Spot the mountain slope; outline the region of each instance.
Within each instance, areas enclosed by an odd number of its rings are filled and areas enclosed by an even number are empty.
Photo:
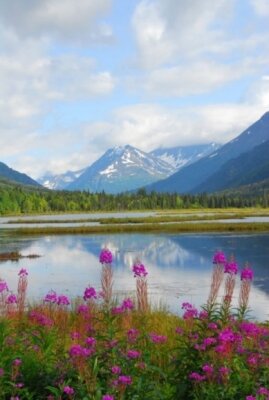
[[[56,175],[48,173],[40,178],[38,180],[39,183],[46,188],[56,190],[60,190],[64,189],[78,178],[85,170],[86,169],[81,169],[83,170],[75,171],[68,171],[65,173]]]
[[[215,152],[180,170],[166,179],[146,187],[148,191],[154,190],[164,192],[178,192],[180,193],[195,192],[195,188],[201,185],[215,172],[224,164],[228,161],[239,156],[239,155],[252,149],[256,146],[268,140],[269,140],[269,111],[256,122],[237,137],[223,146]]]
[[[153,150],[150,154],[161,159],[171,165],[175,170],[175,172],[184,167],[193,163],[217,150],[221,145],[214,143],[210,143],[208,144],[195,145],[187,146],[179,146],[171,148],[160,148]]]
[[[110,149],[100,158],[83,172],[80,177],[66,187],[69,190],[88,190],[94,192],[104,191],[108,193],[117,193],[134,189],[164,178],[173,173],[174,169],[168,164],[151,155],[137,149],[131,146],[127,146]]]
[[[9,167],[5,164],[1,162],[0,163],[0,177],[15,182],[26,185],[30,185],[40,187],[39,183],[34,180],[27,175],[23,173],[21,173]]]
[[[242,154],[238,157],[230,160],[226,163],[215,173],[201,185],[197,186],[194,190],[194,192],[212,192],[229,189],[262,181],[269,179],[269,140],[249,151]]]

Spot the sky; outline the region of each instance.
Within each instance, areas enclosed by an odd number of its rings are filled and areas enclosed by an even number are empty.
[[[48,172],[63,173],[69,170],[78,170],[91,164],[109,148],[129,144],[147,152],[159,147],[169,147],[214,142],[225,143],[235,137],[269,110],[269,0],[48,0],[0,0],[0,160],[9,166],[36,179]]]

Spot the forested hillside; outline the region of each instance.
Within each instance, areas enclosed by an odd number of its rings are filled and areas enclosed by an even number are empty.
[[[145,190],[139,190],[137,193],[112,195],[101,193],[76,192],[64,191],[34,190],[30,188],[6,186],[0,186],[0,214],[42,213],[59,212],[80,212],[103,211],[145,210],[144,209],[152,210],[157,209],[163,210],[168,209],[199,208],[214,208],[260,206],[268,206],[268,192],[264,191],[258,196],[243,196],[239,193],[235,195],[230,196],[226,194],[212,195],[203,194],[197,195],[185,195],[161,193],[154,192],[147,194]]]

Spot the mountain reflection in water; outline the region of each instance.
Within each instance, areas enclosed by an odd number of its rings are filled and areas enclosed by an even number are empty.
[[[28,299],[41,299],[51,288],[58,293],[64,293],[74,297],[83,293],[85,287],[89,284],[100,288],[100,265],[98,259],[101,247],[107,246],[114,253],[114,288],[119,297],[126,295],[134,294],[135,280],[132,276],[131,267],[137,256],[149,270],[148,283],[152,304],[160,304],[168,306],[171,311],[179,313],[182,301],[189,301],[198,306],[205,302],[209,291],[212,268],[212,257],[215,251],[219,249],[223,250],[227,256],[234,255],[239,266],[243,267],[247,261],[254,270],[255,276],[250,298],[250,303],[253,317],[259,319],[269,319],[269,234],[263,234],[254,235],[222,234],[111,234],[109,235],[73,235],[63,236],[51,235],[36,237],[18,237],[14,238],[7,236],[0,237],[1,252],[17,250],[24,254],[40,254],[42,258],[32,259],[23,259],[16,262],[7,261],[0,263],[0,277],[6,280],[11,290],[16,291],[17,275],[20,268],[27,268],[29,272],[29,282]],[[234,305],[237,301],[240,280],[238,276],[235,292]]]

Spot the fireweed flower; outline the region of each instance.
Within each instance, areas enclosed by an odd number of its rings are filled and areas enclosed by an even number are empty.
[[[111,372],[116,375],[119,375],[121,372],[121,368],[119,366],[115,365],[111,367]]]
[[[132,380],[131,376],[128,376],[122,375],[118,377],[118,383],[124,385],[130,385],[132,384]]]
[[[4,375],[4,369],[2,368],[0,368],[0,377]]]
[[[133,265],[132,269],[135,278],[140,277],[145,277],[149,274],[148,273],[145,267],[142,263],[138,262],[137,262]]]
[[[114,400],[114,396],[106,394],[106,396],[105,394],[102,398],[102,400]]]
[[[57,300],[57,304],[60,305],[69,305],[70,303],[70,302],[67,296],[63,295],[59,295]]]
[[[27,270],[24,268],[23,268],[19,271],[18,276],[27,276],[28,274]]]
[[[91,349],[85,348],[78,344],[75,344],[71,346],[69,350],[69,353],[72,358],[83,357],[87,357],[93,354],[95,350],[92,347]]]
[[[158,344],[165,343],[167,340],[167,336],[155,334],[156,333],[150,333],[149,336],[152,342],[156,344]]]
[[[136,350],[128,350],[127,355],[128,358],[131,359],[136,359],[140,357],[141,356],[141,352]]]
[[[218,325],[216,323],[212,322],[211,322],[208,324],[208,328],[214,330],[218,329]]]
[[[95,289],[96,288],[90,287],[89,287],[85,289],[83,298],[85,301],[91,299],[96,299],[97,297],[97,293]]]
[[[63,391],[64,393],[69,395],[73,395],[75,392],[73,388],[69,386],[65,386],[63,389]]]
[[[204,380],[205,380],[205,376],[202,375],[196,372],[191,372],[193,373],[190,373],[189,377],[192,381],[193,380],[197,382],[200,382]]]
[[[238,271],[238,266],[236,262],[232,261],[233,262],[229,262],[225,264],[224,269],[224,273],[227,273],[232,275],[236,275]]]
[[[252,281],[254,276],[253,270],[250,267],[246,266],[241,272],[241,280],[247,280]]]
[[[6,282],[2,280],[0,280],[0,292],[1,294],[4,290],[8,291],[9,290]]]
[[[56,293],[55,291],[51,291],[45,296],[44,301],[44,302],[57,303],[58,298]]]
[[[6,302],[8,304],[13,304],[17,303],[17,296],[13,294],[11,294],[7,297]]]
[[[112,254],[110,250],[106,248],[103,248],[99,256],[99,260],[101,264],[111,264],[113,260]]]
[[[206,365],[203,365],[202,369],[206,374],[211,375],[214,371],[214,370],[213,366],[209,364],[204,364]]]
[[[76,332],[72,332],[70,335],[72,340],[75,340],[80,338],[80,333],[75,331]]]
[[[134,328],[132,328],[127,332],[128,340],[129,342],[134,343],[135,343],[139,335],[140,334],[138,330]]]
[[[96,345],[96,339],[92,337],[90,337],[86,338],[86,341],[85,341],[88,346],[92,347]]]
[[[226,259],[225,255],[222,251],[218,251],[214,254],[213,259],[213,263],[216,264],[224,264],[226,263]]]
[[[198,316],[198,310],[191,304],[187,302],[184,302],[182,305],[182,309],[186,310],[185,311],[183,315],[183,319],[187,320]]]
[[[22,364],[22,360],[17,358],[18,359],[13,360],[12,364],[15,366],[20,366]]]
[[[77,309],[77,313],[80,314],[87,314],[89,310],[88,311],[88,306],[86,305],[82,304],[78,306]]]
[[[132,300],[129,298],[125,299],[124,299],[122,303],[122,306],[121,307],[125,310],[132,310],[134,308],[134,304]]]
[[[246,400],[256,400],[256,397],[251,395],[247,395],[249,396],[246,396]]]
[[[264,395],[268,396],[269,395],[269,391],[268,389],[264,387],[260,387],[257,392],[258,395]]]

